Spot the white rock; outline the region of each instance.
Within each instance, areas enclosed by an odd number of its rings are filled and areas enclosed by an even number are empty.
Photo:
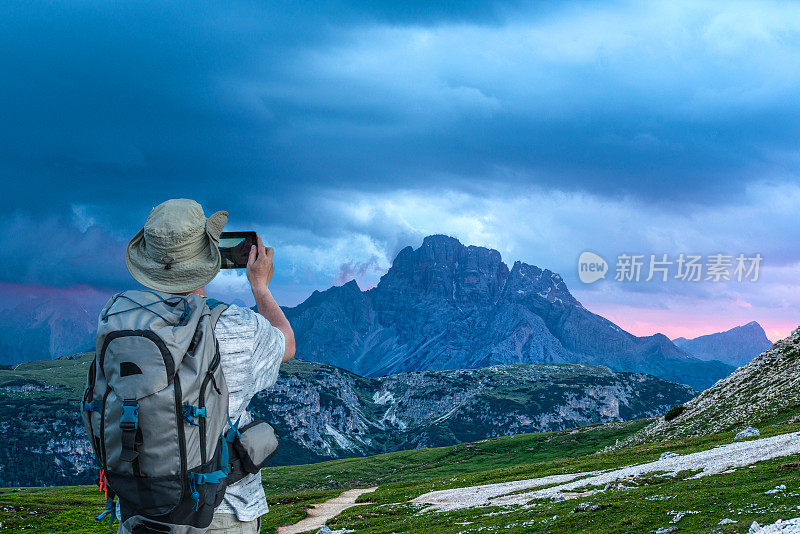
[[[659,460],[661,460],[675,458],[679,457],[680,455],[676,453],[669,451],[662,453],[659,458]]]
[[[720,525],[733,524],[737,523],[737,521],[729,519],[730,518],[724,518],[717,524]]]
[[[800,517],[788,520],[781,520],[781,519],[770,525],[760,526],[757,522],[753,522],[747,534],[779,534],[784,533],[795,534],[800,533]]]
[[[752,437],[760,437],[760,431],[753,427],[748,427],[736,434],[735,439],[737,440]]]
[[[647,473],[664,472],[677,473],[683,470],[699,471],[691,479],[714,475],[730,469],[743,467],[767,460],[800,453],[800,431],[770,437],[725,444],[708,450],[685,454],[669,461],[669,469],[665,469],[665,462],[658,461],[631,465],[605,472],[573,473],[554,475],[532,479],[432,491],[413,499],[412,503],[432,505],[437,510],[449,511],[480,506],[498,506],[525,505],[535,499],[551,499],[560,493],[572,499],[572,494],[584,486],[606,487],[623,480],[630,480]]]

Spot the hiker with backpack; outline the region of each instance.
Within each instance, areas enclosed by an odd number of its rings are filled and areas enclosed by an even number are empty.
[[[294,335],[290,325],[268,288],[273,272],[273,249],[264,247],[260,237],[250,251],[246,271],[258,312],[205,297],[205,287],[220,271],[219,239],[228,214],[220,211],[206,218],[201,206],[192,200],[173,198],[152,209],[143,228],[129,241],[125,260],[132,277],[148,289],[126,291],[112,297],[100,314],[96,356],[91,366],[82,404],[82,417],[100,471],[98,483],[107,495],[107,510],[97,518],[120,516],[120,533],[259,533],[261,517],[268,509],[259,470],[277,450],[277,440],[270,424],[252,418],[246,409],[253,396],[275,384],[280,364],[291,359],[295,351]]]

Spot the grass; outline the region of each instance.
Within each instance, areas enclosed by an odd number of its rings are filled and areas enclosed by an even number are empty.
[[[380,484],[428,479],[488,471],[515,466],[521,463],[533,463],[560,458],[581,456],[598,451],[643,428],[651,420],[639,420],[634,422],[603,425],[594,425],[574,430],[545,433],[537,433],[495,438],[452,446],[393,452],[369,457],[344,459],[303,465],[272,467],[262,470],[262,476],[266,491],[270,493],[279,493],[288,491],[362,487]]]
[[[51,534],[79,534],[96,533],[109,534],[108,521],[97,522],[93,519],[105,508],[105,499],[96,487],[82,486],[78,487],[7,489],[0,489],[0,532],[22,532],[27,531]],[[338,490],[330,490],[266,496],[271,511],[262,518],[262,532],[269,533],[275,531],[275,527],[296,522],[306,516],[306,509],[315,503],[321,502],[340,494]]]
[[[62,487],[56,488],[0,489],[0,531],[7,532],[33,531],[47,533],[57,533],[68,532],[72,534],[97,533],[108,534],[109,530],[106,522],[95,522],[93,518],[105,508],[105,501],[97,488],[83,487]]]
[[[350,487],[381,486],[375,493],[360,497],[366,505],[349,509],[328,523],[333,528],[344,528],[366,533],[417,532],[425,533],[476,532],[585,532],[598,533],[651,532],[664,527],[676,527],[678,532],[746,532],[752,520],[763,524],[800,515],[800,455],[760,462],[753,468],[691,480],[691,471],[668,477],[652,473],[587,497],[562,501],[534,501],[523,507],[486,507],[447,512],[424,512],[406,501],[428,491],[543,476],[553,474],[607,469],[654,460],[667,450],[683,454],[702,450],[733,441],[733,432],[599,452],[647,424],[644,420],[625,424],[595,425],[571,431],[521,435],[441,448],[396,452],[367,458],[347,459],[308,465],[267,468],[262,473],[271,513],[264,517],[262,532],[273,532],[276,526],[293,523],[304,517],[307,506],[325,500]],[[109,532],[106,525],[94,523],[93,517],[103,509],[103,500],[96,488],[79,487],[12,490],[0,490],[0,531],[34,530],[47,533]],[[768,426],[760,429],[764,437],[800,430],[800,424]],[[788,490],[774,494],[763,493],[783,483]],[[726,517],[738,523],[717,526]],[[675,523],[671,523],[679,512],[686,514]]]
[[[84,390],[90,364],[94,356],[94,352],[75,355],[69,359],[39,360],[18,364],[9,369],[0,371],[0,387],[10,385],[18,385],[26,383],[66,388],[72,391],[71,397],[79,398]]]
[[[612,489],[587,497],[558,502],[534,501],[527,507],[487,507],[447,512],[420,513],[418,508],[403,504],[375,504],[346,511],[329,523],[332,528],[352,529],[360,533],[423,532],[508,532],[512,533],[535,532],[586,532],[596,534],[653,531],[675,525],[682,532],[746,532],[753,520],[762,524],[800,515],[797,473],[780,467],[788,462],[797,461],[797,456],[760,463],[753,469],[743,469],[734,473],[688,480],[666,477],[640,480],[640,486],[627,489]],[[763,494],[779,484],[786,484],[787,492],[775,495]],[[718,526],[719,521],[726,518],[736,520],[735,524]],[[684,512],[684,517],[671,524],[678,512]]]

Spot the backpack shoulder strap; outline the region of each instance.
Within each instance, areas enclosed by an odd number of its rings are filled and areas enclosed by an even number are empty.
[[[229,305],[221,301],[211,298],[207,298],[207,304],[211,311],[211,322],[213,327],[215,327],[222,313],[227,309],[228,309]]]

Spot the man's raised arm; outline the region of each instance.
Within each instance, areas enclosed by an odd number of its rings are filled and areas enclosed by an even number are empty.
[[[258,237],[256,246],[251,247],[247,267],[247,275],[258,311],[262,315],[275,327],[283,333],[285,340],[285,350],[282,361],[286,362],[292,359],[295,353],[295,342],[293,330],[280,307],[271,294],[268,287],[274,271],[273,257],[274,249],[270,247],[264,247],[262,240]]]

